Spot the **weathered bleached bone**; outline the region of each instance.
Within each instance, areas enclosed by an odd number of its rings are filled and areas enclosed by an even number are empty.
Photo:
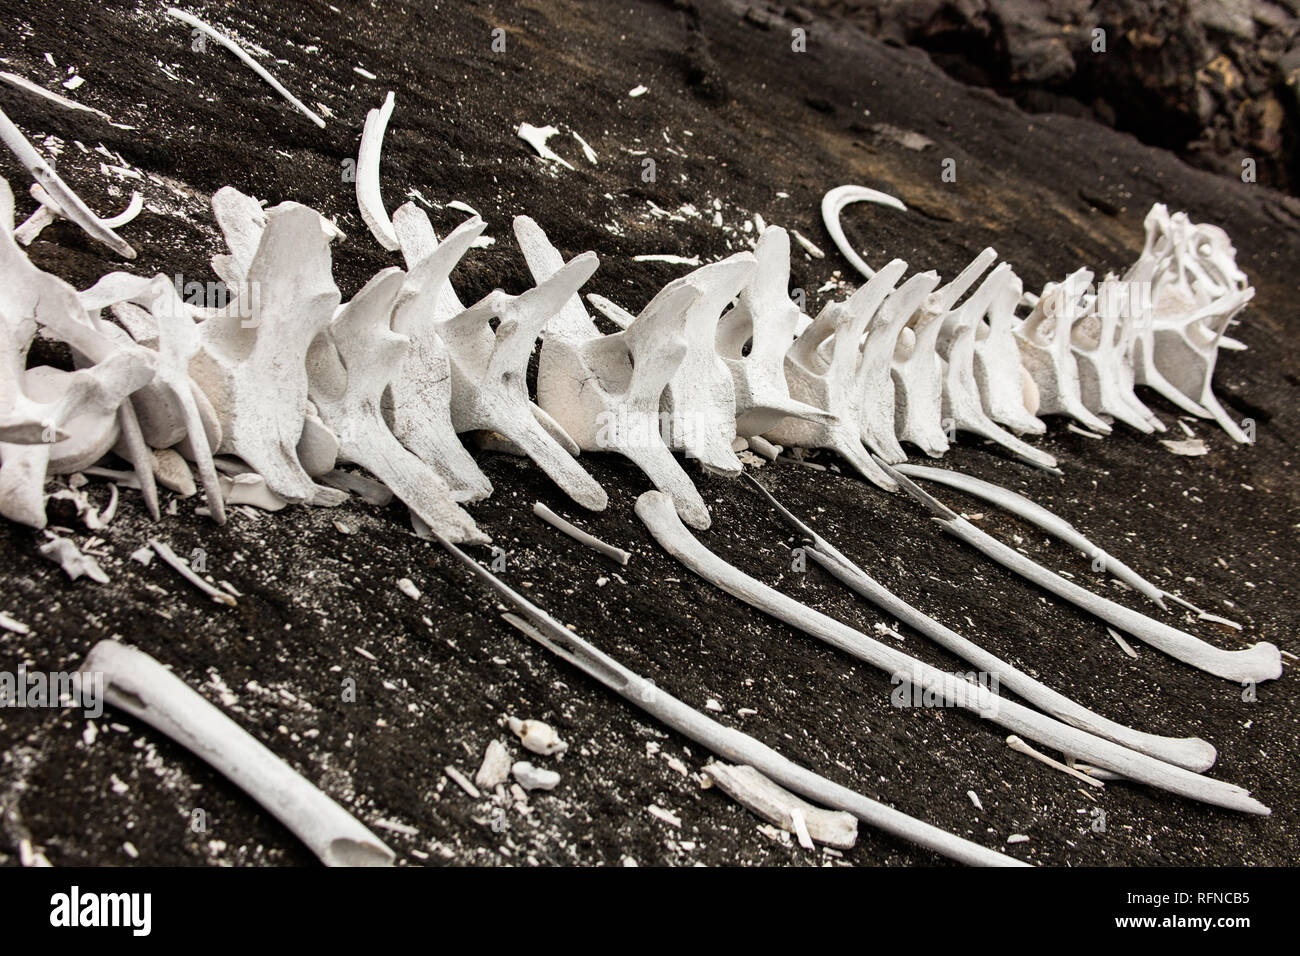
[[[974,377],[985,413],[990,419],[1017,434],[1044,434],[1047,426],[1025,406],[1023,383],[1027,373],[1023,366],[1014,331],[1019,324],[1015,311],[1023,292],[1023,283],[1005,262],[984,281],[993,286],[983,316],[976,318],[973,367]]]
[[[507,725],[527,750],[547,757],[567,750],[568,746],[550,725],[542,721],[534,719],[521,719],[510,715],[507,720]]]
[[[133,397],[132,402],[141,418],[153,422],[155,429],[167,427],[162,423],[169,420],[175,423],[168,431],[166,444],[170,445],[182,440],[200,474],[210,515],[218,524],[225,524],[226,518],[222,490],[218,482],[212,456],[213,446],[221,445],[221,429],[214,409],[190,377],[190,364],[200,349],[201,335],[172,282],[161,274],[150,279],[113,272],[79,295],[82,306],[94,315],[105,305],[133,304],[146,309],[157,332],[157,358],[154,383]]]
[[[325,128],[326,122],[289,91],[237,43],[198,18],[176,8],[168,8],[168,14],[213,39],[230,51],[267,83],[288,102],[320,128]]]
[[[517,782],[525,791],[542,790],[553,790],[560,782],[560,775],[557,771],[536,767],[528,761],[518,761],[511,766],[511,773]]]
[[[541,502],[535,502],[533,512],[536,516],[580,543],[603,554],[619,564],[626,566],[631,558],[629,552],[611,545],[582,530],[557,514]]]
[[[1265,641],[1246,649],[1230,651],[1219,648],[1087,590],[1059,576],[981,531],[918,487],[910,479],[886,465],[903,487],[928,509],[946,532],[968,543],[991,559],[1041,587],[1176,659],[1205,672],[1236,682],[1271,680],[1281,676],[1281,661],[1278,647]]]
[[[1094,544],[1069,522],[1020,494],[992,483],[955,471],[901,463],[896,469],[909,477],[938,482],[975,496],[1009,511],[1080,551],[1094,562],[1101,561],[1102,569],[1136,590],[1164,609],[1163,590],[1152,583],[1121,561]]]
[[[862,442],[879,455],[891,461],[904,461],[906,457],[895,433],[895,392],[891,369],[900,334],[910,319],[933,293],[940,280],[938,273],[928,272],[913,276],[892,292],[872,316],[863,341],[856,379],[859,396],[857,400]]]
[[[558,163],[572,170],[572,165],[550,149],[546,142],[560,131],[552,126],[537,127],[527,123],[522,123],[516,130],[516,135],[530,145],[540,157],[546,160]]]
[[[296,449],[302,435],[308,398],[306,356],[313,339],[330,323],[341,296],[332,278],[329,246],[316,211],[295,203],[284,203],[267,212],[267,224],[250,267],[240,306],[210,317],[200,325],[201,347],[189,365],[191,378],[205,393],[219,417],[222,435],[217,452],[237,454],[265,478],[272,491],[292,504],[310,501],[317,488],[299,462]]]
[[[98,116],[106,121],[111,122],[111,117],[106,113],[98,109],[75,101],[49,90],[19,75],[5,71],[0,73],[0,78],[13,87],[26,91],[67,109],[84,112],[88,112]]]
[[[1081,772],[1044,754],[1027,744],[1016,735],[1011,735],[1006,738],[1006,743],[1010,749],[1030,757],[1054,769],[1072,776],[1096,788],[1104,788],[1104,781]]]
[[[1038,708],[1064,722],[1137,751],[1195,772],[1201,772],[1212,766],[1216,758],[1214,746],[1198,738],[1173,738],[1138,731],[1112,721],[1076,703],[908,604],[878,583],[838,550],[780,504],[761,484],[747,475],[749,481],[778,511],[787,523],[815,543],[806,553],[844,585],[892,617],[905,623],[986,674],[996,675],[1000,684]]]
[[[474,784],[482,790],[490,792],[499,785],[504,784],[509,777],[512,763],[510,752],[500,740],[494,738],[487,746],[482,763],[474,778]]]
[[[1078,370],[1072,347],[1072,327],[1084,312],[1083,298],[1094,274],[1086,269],[1080,269],[1058,284],[1049,284],[1029,315],[1015,332],[1024,367],[1033,378],[1039,397],[1037,415],[1063,414],[1071,416],[1087,428],[1104,435],[1110,434],[1112,428],[1086,408],[1081,400]]]
[[[908,267],[903,260],[894,259],[843,302],[831,302],[825,306],[811,324],[799,336],[786,356],[786,373],[792,398],[834,414],[835,422],[823,423],[786,418],[766,433],[764,437],[788,447],[825,448],[837,452],[867,479],[887,491],[897,490],[893,481],[876,465],[862,443],[861,391],[857,386],[856,376],[860,355],[860,345],[869,322]],[[823,354],[823,346],[830,347],[829,357]]]
[[[743,466],[731,448],[736,432],[737,407],[732,374],[716,350],[719,320],[723,312],[750,280],[757,263],[753,253],[738,253],[721,261],[702,266],[681,279],[682,284],[696,288],[699,294],[687,305],[683,334],[687,345],[685,354],[663,393],[660,409],[667,415],[668,447],[697,460],[706,468],[721,474],[738,475]]]
[[[801,814],[808,836],[815,842],[839,849],[851,849],[857,842],[857,820],[852,814],[842,811],[828,811],[808,803],[770,780],[752,766],[728,764],[716,761],[708,764],[703,771],[721,791],[761,818],[789,832],[796,830],[792,814]]]
[[[859,186],[847,185],[831,189],[822,199],[821,210],[824,224],[833,241],[843,256],[869,280],[876,273],[856,252],[846,238],[840,219],[843,207],[856,202],[869,202],[881,204],[903,211],[907,208],[900,200],[879,191]]]
[[[108,584],[110,579],[94,557],[81,551],[74,541],[69,538],[54,535],[51,539],[39,546],[38,551],[41,555],[60,565],[70,579],[76,580],[85,575],[99,584]]]
[[[440,543],[459,562],[517,608],[524,617],[509,613],[502,616],[513,626],[557,656],[580,669],[634,705],[726,760],[752,766],[776,783],[820,805],[849,812],[863,822],[952,859],[972,865],[1022,865],[1018,861],[920,821],[804,769],[757,740],[722,724],[686,705],[612,659],[523,597],[449,541],[439,538]],[[671,498],[658,492],[668,509],[672,510]]]
[[[766,586],[723,561],[698,542],[680,522],[664,496],[648,491],[637,500],[636,512],[663,548],[697,575],[744,602],[848,654],[932,694],[950,706],[960,706],[989,721],[1059,751],[1086,759],[1091,763],[1170,792],[1226,808],[1260,815],[1271,812],[1242,788],[1210,779],[1075,728],[989,691],[986,687],[944,672],[826,616]]]
[[[993,270],[963,304],[949,313],[938,336],[937,348],[945,363],[943,370],[943,417],[954,429],[969,432],[994,441],[1028,463],[1050,471],[1056,470],[1056,461],[1053,456],[1015,437],[1000,426],[985,412],[984,401],[975,373],[977,333],[984,325],[984,317],[991,312],[1006,312],[1008,318],[1020,296],[1020,283],[1007,263],[1003,263]],[[1021,389],[1018,361],[1013,382],[1017,391]],[[1021,404],[1021,424],[1028,424],[1029,415]]]
[[[33,183],[30,191],[32,196],[38,203],[38,209],[14,230],[15,239],[23,245],[30,245],[44,228],[60,217],[69,218],[58,204],[39,183]],[[143,198],[139,192],[133,191],[132,197],[124,211],[116,216],[99,220],[100,224],[111,231],[132,222],[143,208]]]
[[[149,724],[215,768],[254,799],[299,838],[327,866],[390,866],[396,855],[350,813],[292,769],[285,762],[153,658],[138,649],[110,640],[97,643],[81,666],[83,673],[103,675],[105,699],[109,704]]]
[[[457,542],[487,543],[490,539],[477,528],[472,518],[456,504],[446,483],[395,437],[382,418],[382,397],[409,346],[409,339],[391,330],[389,321],[407,274],[395,266],[377,273],[338,313],[326,333],[318,337],[308,352],[309,392],[321,418],[339,439],[339,455],[373,473],[427,524]]]
[[[386,250],[395,251],[400,245],[393,223],[384,206],[379,174],[383,138],[394,108],[395,94],[389,91],[381,107],[370,110],[366,118],[360,143],[356,168],[356,197],[361,216],[374,237]]]
[[[528,362],[542,329],[598,267],[597,255],[587,252],[570,261],[551,278],[515,297],[498,289],[473,306],[437,325],[436,331],[447,347],[452,369],[451,418],[457,432],[481,430],[497,432],[518,447],[581,506],[597,511],[605,509],[608,499],[605,490],[575,461],[580,449],[556,422],[529,399],[526,374]],[[490,323],[493,318],[500,320],[494,332]]]
[[[451,416],[452,375],[447,347],[438,333],[439,324],[465,311],[447,277],[485,227],[477,216],[464,222],[439,244],[426,214],[411,202],[396,210],[394,222],[409,272],[392,317],[392,330],[411,339],[409,347],[385,395],[384,415],[401,442],[442,477],[458,500],[476,501],[491,495],[492,485],[458,438]]]
[[[753,250],[757,266],[740,292],[736,305],[720,318],[716,336],[717,349],[732,376],[734,386],[736,434],[744,438],[760,435],[786,416],[828,423],[834,418],[829,413],[792,399],[785,376],[784,359],[792,343],[801,312],[789,296],[790,248],[788,233],[780,227],[769,226],[760,236]]]
[[[148,545],[166,563],[176,571],[187,581],[192,584],[215,602],[232,607],[238,603],[233,596],[209,583],[190,568],[189,563],[174,552],[166,543],[151,538]]]
[[[0,138],[53,200],[65,217],[76,224],[91,237],[104,244],[123,257],[129,259],[135,258],[136,252],[128,243],[106,226],[64,182],[28,141],[2,110],[0,110]]]
[[[900,332],[891,365],[891,376],[895,387],[894,430],[897,439],[915,445],[931,457],[941,457],[949,446],[948,434],[943,422],[942,397],[943,367],[937,349],[937,340],[948,314],[998,256],[994,249],[986,248],[952,280],[932,293]]]
[[[1074,325],[1072,332],[1072,352],[1076,360],[1082,403],[1092,412],[1114,418],[1145,434],[1166,430],[1163,424],[1134,394],[1135,379],[1131,361],[1133,345],[1133,324],[1142,305],[1134,287],[1108,276],[1099,287],[1092,310]]]
[[[664,437],[667,417],[660,411],[663,392],[679,368],[688,347],[684,331],[691,305],[701,293],[699,287],[684,277],[664,286],[638,317],[629,317],[622,332],[603,337],[576,296],[570,298],[545,327],[537,377],[538,403],[584,451],[614,451],[632,460],[659,489],[671,495],[684,519],[694,527],[707,528],[712,519],[695,485],[673,456]],[[538,224],[522,215],[514,220],[515,233],[535,281],[542,282],[556,274],[565,263]]]

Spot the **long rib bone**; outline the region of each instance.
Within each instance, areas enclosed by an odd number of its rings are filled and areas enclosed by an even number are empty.
[[[1207,673],[1237,682],[1271,680],[1281,676],[1281,661],[1278,647],[1268,642],[1258,643],[1247,649],[1230,651],[1213,646],[1191,635],[1118,604],[1068,581],[993,538],[953,512],[888,465],[882,465],[896,477],[901,486],[925,506],[948,533],[966,542],[993,560],[1039,586],[1177,659]]]
[[[1014,491],[968,475],[950,470],[907,464],[896,465],[898,471],[910,477],[938,482],[975,496],[1009,511],[1080,551],[1095,562],[1101,561],[1102,569],[1136,590],[1164,609],[1163,590],[1146,579],[1121,561],[1094,544],[1069,522]]]
[[[861,186],[846,185],[829,190],[823,198],[821,208],[823,221],[836,246],[844,257],[868,279],[875,275],[875,271],[856,252],[846,238],[840,220],[841,213],[844,207],[854,202],[871,202],[906,211],[906,206],[899,200],[887,194]]]
[[[133,259],[136,254],[134,249],[100,220],[66,184],[32,146],[4,112],[0,109],[0,138],[53,200],[64,216],[74,222],[93,238],[106,245],[124,258]]]
[[[252,797],[300,839],[327,866],[390,866],[396,855],[350,813],[311,784],[266,747],[154,659],[138,649],[108,639],[94,646],[80,668],[84,674],[102,675],[106,702],[156,728],[222,773]]]
[[[1035,706],[1067,723],[1130,748],[1192,771],[1201,772],[1213,765],[1217,755],[1212,745],[1198,738],[1170,738],[1134,730],[1092,712],[983,649],[971,641],[906,603],[866,574],[863,570],[785,508],[756,480],[746,475],[749,482],[774,506],[789,525],[815,543],[806,553],[843,584],[889,615],[902,621],[985,673],[997,675],[1001,684]]]
[[[1218,806],[1260,815],[1270,811],[1241,788],[1208,778],[1100,738],[989,692],[987,688],[926,664],[791,599],[734,568],[702,546],[680,523],[665,496],[649,491],[637,499],[636,512],[662,547],[694,573],[744,602],[852,656],[937,696],[949,706],[960,706],[996,724],[1046,746],[1167,791]]]
[[[390,330],[390,317],[407,274],[396,267],[381,271],[341,309],[328,330],[314,342],[307,358],[310,395],[323,422],[339,437],[339,456],[362,466],[382,480],[423,521],[456,542],[487,543],[489,539],[476,526],[472,518],[456,504],[445,481],[397,440],[382,418],[382,396],[409,345],[409,339]]]
[[[577,667],[624,699],[727,761],[752,766],[776,783],[820,805],[848,812],[867,824],[952,859],[971,865],[1021,865],[1018,861],[927,824],[837,784],[798,765],[756,739],[721,724],[670,695],[622,665],[523,597],[445,538],[437,538],[444,548],[476,576],[518,609],[523,616],[505,615],[507,621],[553,654]],[[650,492],[661,500],[665,508],[675,515],[670,498],[658,492]]]
[[[168,14],[216,41],[232,53],[266,82],[279,94],[300,112],[321,128],[325,128],[326,122],[289,91],[237,43],[203,21],[177,8],[168,8]]]
[[[368,111],[359,148],[356,170],[356,194],[359,210],[364,221],[377,241],[387,250],[394,251],[399,248],[399,240],[383,202],[379,176],[380,160],[383,138],[394,108],[395,93],[389,91],[381,107]]]

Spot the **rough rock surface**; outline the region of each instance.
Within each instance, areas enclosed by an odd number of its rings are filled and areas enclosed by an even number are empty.
[[[1050,3],[1016,0],[809,0],[808,6],[841,13],[882,39],[924,48],[951,76],[1007,94],[1029,111],[1088,115],[1153,145],[1170,148],[1197,165],[1240,178],[1243,159],[1253,159],[1258,180],[1294,192],[1300,189],[1300,4],[1293,0],[1058,0]]]

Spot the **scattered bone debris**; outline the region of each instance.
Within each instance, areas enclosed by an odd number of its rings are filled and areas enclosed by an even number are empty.
[[[474,782],[479,789],[490,792],[507,781],[511,773],[512,762],[509,750],[501,741],[494,739],[487,746],[482,763],[475,775]]]
[[[548,769],[535,767],[532,763],[525,761],[518,761],[513,764],[510,773],[525,791],[541,790],[552,791],[559,783],[561,778],[558,772]]]
[[[705,766],[703,772],[720,790],[763,819],[799,836],[801,845],[810,850],[813,842],[841,849],[850,849],[855,845],[857,837],[857,819],[849,813],[825,810],[812,805],[774,783],[753,767],[713,762]]]
[[[516,735],[523,747],[533,753],[548,756],[564,752],[569,747],[550,725],[540,720],[531,719],[523,720],[511,715],[507,721],[508,728]]]

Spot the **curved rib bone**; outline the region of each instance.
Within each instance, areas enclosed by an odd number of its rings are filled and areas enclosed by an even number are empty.
[[[1149,785],[1210,804],[1257,814],[1269,814],[1269,809],[1249,796],[1246,790],[1187,771],[1080,730],[989,692],[986,688],[933,667],[877,641],[798,602],[744,574],[710,552],[682,526],[664,495],[649,491],[637,499],[636,512],[662,547],[694,573],[748,604],[860,660],[933,693],[950,706],[959,706],[1029,739]]]
[[[821,206],[823,221],[829,234],[842,255],[869,280],[877,273],[856,252],[846,238],[840,219],[842,208],[854,202],[872,202],[888,206],[906,212],[906,206],[899,200],[882,192],[861,186],[845,185],[830,190],[823,198]]]
[[[167,14],[196,29],[216,41],[231,52],[266,82],[287,101],[321,128],[325,128],[326,122],[290,92],[238,44],[203,21],[177,8],[168,8]]]
[[[150,656],[138,649],[107,639],[96,644],[80,667],[85,675],[102,675],[106,702],[147,723],[198,756],[240,787],[288,828],[327,866],[385,866],[393,863],[394,853],[344,808],[316,788],[242,728]]]
[[[356,196],[360,214],[374,237],[386,250],[393,251],[398,249],[400,244],[392,222],[384,206],[380,184],[379,172],[383,138],[394,108],[395,93],[389,91],[381,107],[370,110],[366,118],[360,144],[356,168]]]
[[[28,245],[36,239],[41,231],[58,217],[69,218],[53,198],[37,183],[33,183],[30,191],[32,196],[39,204],[38,210],[14,230],[14,236],[22,245]],[[143,198],[139,192],[133,191],[132,196],[127,208],[116,216],[99,220],[100,224],[111,231],[132,222],[143,208]]]
[[[1013,513],[1080,551],[1094,561],[1101,560],[1103,569],[1144,595],[1165,610],[1163,591],[1121,561],[1095,545],[1069,522],[1016,492],[972,476],[950,470],[907,464],[896,465],[898,471],[910,477],[938,482],[975,496]]]
[[[1087,709],[1026,674],[911,606],[878,583],[829,543],[780,504],[765,487],[747,474],[748,480],[778,511],[790,526],[809,538],[815,546],[805,552],[840,582],[886,613],[902,621],[985,673],[997,675],[1001,684],[1033,705],[1067,723],[1137,751],[1195,772],[1207,770],[1216,760],[1214,746],[1199,738],[1171,738],[1135,730],[1112,721]]]
[[[678,700],[614,660],[515,591],[449,541],[438,538],[445,549],[481,580],[520,610],[526,620],[510,613],[503,616],[508,622],[549,651],[567,661],[635,706],[724,759],[754,767],[774,782],[820,805],[848,812],[869,825],[957,861],[972,865],[1024,865],[1011,858],[925,823],[843,787],[796,764],[754,738],[723,725]],[[659,498],[670,513],[674,512],[670,497],[658,492],[649,492]]]
[[[897,477],[900,485],[931,511],[944,530],[974,547],[996,562],[1054,594],[1171,656],[1200,670],[1235,682],[1271,680],[1282,676],[1279,648],[1268,642],[1258,643],[1247,649],[1230,651],[1219,648],[1087,590],[1059,576],[993,538],[953,512],[888,465],[883,465]]]

